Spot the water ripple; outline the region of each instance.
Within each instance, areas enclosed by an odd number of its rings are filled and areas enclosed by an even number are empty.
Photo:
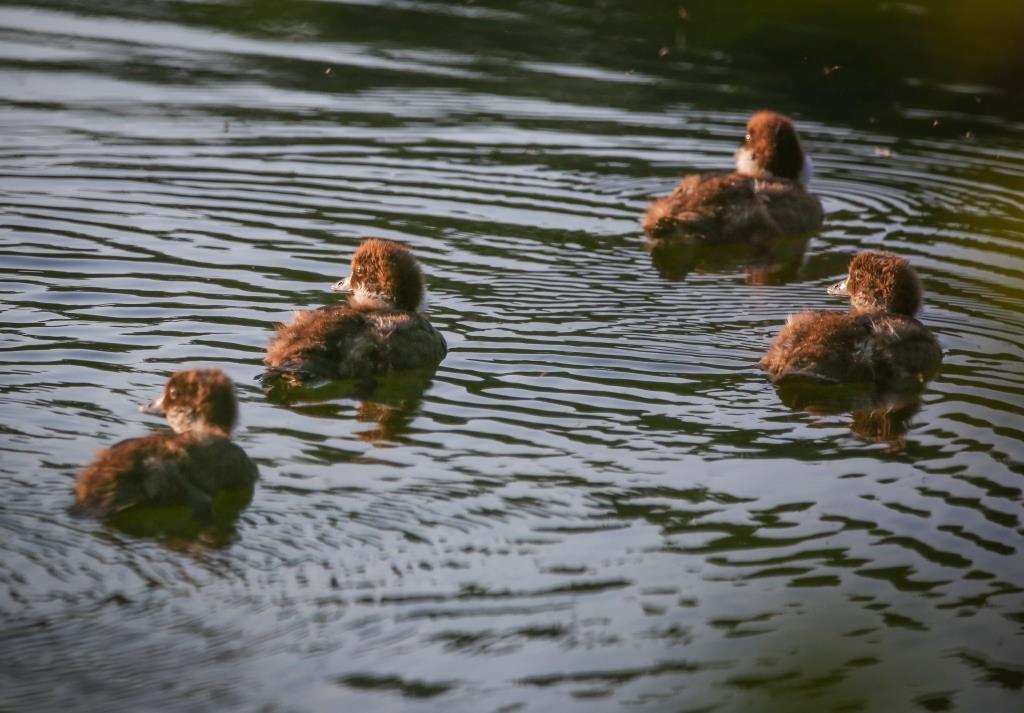
[[[54,0],[45,7],[0,7],[0,192],[2,459],[0,610],[4,611],[0,707],[139,709],[159,686],[174,709],[326,709],[342,700],[355,710],[435,709],[561,710],[567,707],[660,710],[807,700],[889,710],[946,705],[952,696],[915,682],[923,663],[965,710],[997,707],[1020,691],[1011,622],[1020,622],[1024,417],[1022,126],[994,113],[953,111],[934,98],[969,93],[962,87],[923,89],[875,121],[794,106],[730,58],[666,37],[607,44],[602,24],[631,14],[562,2],[505,9],[478,4],[348,0],[263,9],[196,3],[90,12]],[[140,537],[66,513],[74,474],[98,449],[158,425],[135,409],[158,392],[167,373],[186,365],[219,365],[237,381],[243,421],[236,439],[259,464],[263,477],[254,500],[227,532]],[[272,403],[253,383],[274,323],[337,298],[327,293],[365,234],[408,241],[429,278],[429,314],[452,348],[431,382],[357,396],[328,389],[299,404]],[[928,289],[922,317],[945,349],[943,370],[913,403],[880,407],[788,406],[755,365],[786,316],[806,308],[842,309],[824,290],[860,249],[892,249],[911,258]],[[821,233],[768,254],[665,254],[645,248],[638,221],[650,197],[667,193],[685,172],[728,169],[750,110],[772,104],[793,112],[814,162],[827,222]],[[556,17],[565,48],[546,42]]]

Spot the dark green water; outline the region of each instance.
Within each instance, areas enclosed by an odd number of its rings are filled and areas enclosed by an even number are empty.
[[[1024,711],[1024,110],[1023,12],[1013,4],[689,3],[622,2],[71,2],[0,5],[0,700],[0,710],[361,711]],[[75,473],[100,448],[158,425],[136,411],[176,368],[219,365],[238,382],[243,422],[236,439],[260,465],[263,480],[241,519],[216,532],[140,535],[67,515]],[[888,248],[911,258],[928,289],[922,317],[946,350],[941,374],[882,430],[863,414],[786,405],[755,365],[789,312],[840,306],[823,291],[861,248]],[[322,304],[363,235],[404,239],[416,250],[430,281],[429,313],[452,349],[426,390],[401,382],[365,401],[332,392],[296,406],[270,402],[253,384],[271,328],[294,309]],[[794,115],[815,166],[827,227],[787,253],[766,281],[744,255],[652,255],[643,249],[638,220],[651,196],[667,193],[682,173],[728,167],[750,112],[766,106]]]

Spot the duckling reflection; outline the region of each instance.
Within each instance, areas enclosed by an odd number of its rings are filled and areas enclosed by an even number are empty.
[[[362,441],[381,446],[396,442],[400,437],[408,431],[419,407],[419,398],[411,401],[401,400],[396,402],[370,401],[361,401],[356,412],[356,420],[362,423],[375,424],[374,428],[360,431],[355,434]]]
[[[432,370],[420,370],[398,374],[388,374],[377,379],[372,392],[367,393],[358,406],[355,417],[359,423],[375,424],[375,427],[355,433],[359,439],[377,446],[383,446],[396,442],[409,431],[418,411],[423,395],[432,383]]]
[[[847,424],[853,433],[867,441],[888,444],[898,450],[904,446],[904,438],[921,406],[921,398],[916,390],[882,390],[869,386],[827,386],[804,382],[792,382],[779,385],[777,392],[782,402],[790,408],[801,410],[820,418],[848,413],[851,419]]]
[[[253,500],[254,487],[219,492],[212,496],[209,510],[197,512],[192,505],[163,507],[138,506],[114,513],[103,520],[106,525],[132,537],[155,538],[170,549],[182,551],[198,551],[221,548],[235,541],[238,534],[237,525],[242,513]]]
[[[76,482],[74,512],[107,517],[110,523],[132,534],[152,535],[170,532],[186,537],[210,529],[224,533],[229,532],[234,521],[251,500],[259,470],[242,449],[230,441],[230,434],[236,424],[238,410],[232,382],[222,371],[215,369],[194,369],[174,373],[167,382],[161,397],[140,408],[145,412],[165,415],[173,430],[122,441],[99,453],[95,461],[81,472]]]
[[[337,381],[316,385],[273,389],[267,394],[271,400],[306,415],[327,418],[339,418],[345,409],[339,405],[339,401],[358,400],[354,418],[357,422],[373,424],[372,428],[354,433],[356,437],[375,446],[385,446],[397,441],[410,430],[425,392],[432,385],[433,369],[420,369],[380,375],[372,379]]]
[[[645,248],[651,256],[652,263],[662,278],[672,281],[682,281],[691,272],[726,272],[741,268],[746,272],[745,282],[750,285],[779,285],[793,280],[803,262],[804,253],[809,240],[808,236],[780,237],[761,242],[718,245],[688,240],[645,240]]]

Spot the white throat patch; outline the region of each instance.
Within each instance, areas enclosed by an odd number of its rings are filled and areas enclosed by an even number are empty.
[[[754,158],[751,149],[744,146],[737,150],[735,155],[736,169],[738,173],[755,177],[762,178],[770,174],[763,169],[761,167]]]
[[[742,146],[735,154],[736,166],[736,171],[741,174],[748,175],[757,178],[763,178],[773,176],[770,172],[761,167],[754,158],[751,149]],[[804,152],[804,159],[798,176],[798,180],[802,186],[807,187],[814,176],[813,164],[809,155]]]
[[[351,306],[362,309],[388,309],[393,308],[393,304],[385,295],[369,291],[365,287],[359,286],[353,292],[349,300]]]
[[[189,410],[177,408],[171,408],[165,412],[165,416],[169,424],[174,432],[180,434],[186,433],[195,430],[200,420],[198,414]]]

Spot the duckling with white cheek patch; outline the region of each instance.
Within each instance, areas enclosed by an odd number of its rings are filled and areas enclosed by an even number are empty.
[[[890,253],[862,252],[851,261],[847,278],[828,289],[830,294],[848,296],[851,304],[850,312],[808,311],[790,317],[760,363],[772,381],[807,380],[825,383],[868,383],[894,388],[920,384],[932,375],[941,363],[942,353],[936,339],[915,317],[922,300],[922,291],[919,279],[907,260]]]
[[[98,454],[97,459],[80,473],[75,488],[75,511],[97,515],[109,515],[137,506],[157,507],[190,504],[199,513],[209,513],[214,495],[222,492],[251,489],[258,478],[258,470],[242,449],[228,439],[237,419],[237,408],[232,381],[218,369],[196,369],[174,373],[166,384],[162,396],[141,408],[144,412],[165,415],[173,431],[123,441]]]
[[[651,239],[693,239],[716,243],[739,241],[761,241],[780,236],[796,236],[817,230],[822,224],[822,205],[806,188],[812,173],[810,161],[804,152],[793,124],[787,117],[770,111],[762,111],[754,114],[748,123],[744,146],[736,153],[736,171],[728,173],[686,175],[669,196],[656,200],[650,205],[642,222],[645,231]]]
[[[415,258],[407,247],[389,240],[370,238],[363,242],[352,258],[350,276],[336,283],[331,289],[352,295],[347,305],[298,312],[290,323],[279,325],[268,347],[265,362],[268,370],[259,377],[264,385],[271,386],[280,381],[296,384],[319,380],[354,379],[365,380],[388,372],[436,367],[448,352],[445,339],[419,310],[424,294],[424,279]]]

